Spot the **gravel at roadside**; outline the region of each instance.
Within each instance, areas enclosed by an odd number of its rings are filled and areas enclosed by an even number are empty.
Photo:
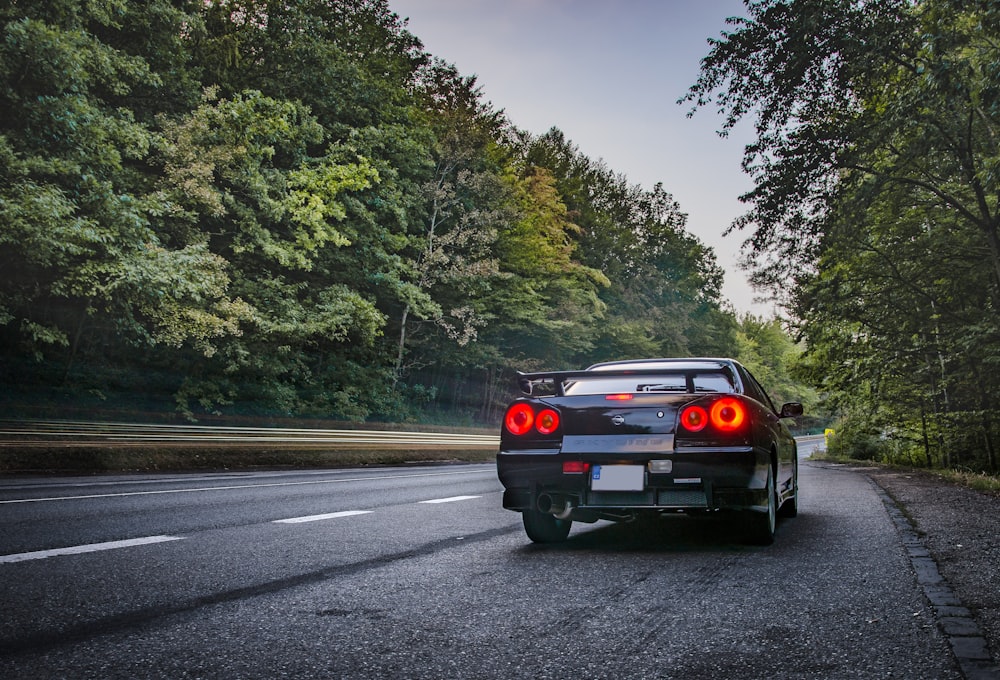
[[[972,614],[987,641],[994,660],[1000,659],[1000,495],[981,492],[951,483],[919,470],[909,471],[858,466],[857,470],[864,473],[889,494],[909,519],[937,564],[940,573]]]

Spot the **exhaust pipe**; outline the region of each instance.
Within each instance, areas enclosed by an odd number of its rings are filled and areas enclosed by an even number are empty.
[[[577,521],[588,523],[594,523],[601,519],[603,514],[589,509],[579,509],[574,503],[575,499],[571,496],[551,495],[547,493],[541,493],[536,500],[536,507],[540,512],[553,515],[556,519]],[[629,518],[634,520],[634,515],[630,514]]]
[[[566,498],[559,496],[554,497],[547,493],[542,493],[537,497],[536,506],[540,512],[553,515],[559,519],[569,519],[573,509],[573,505]]]
[[[567,502],[561,512],[553,513],[556,518],[564,520],[570,519],[572,514],[574,510],[574,507],[571,503]]]
[[[547,493],[542,493],[537,497],[536,506],[539,511],[547,514],[552,512],[555,505],[555,499]]]

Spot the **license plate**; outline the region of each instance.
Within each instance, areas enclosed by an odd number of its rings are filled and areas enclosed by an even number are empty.
[[[644,489],[644,466],[626,465],[594,465],[591,474],[591,489],[602,491],[640,491]]]

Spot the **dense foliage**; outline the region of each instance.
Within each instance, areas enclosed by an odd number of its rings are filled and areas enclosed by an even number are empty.
[[[135,409],[162,409],[164,395],[189,418],[211,413],[260,413],[402,420],[440,413],[450,421],[495,422],[511,391],[513,370],[578,367],[597,360],[659,355],[732,355],[738,350],[741,324],[720,300],[721,271],[711,251],[685,230],[685,216],[664,187],[644,189],[583,154],[556,129],[538,137],[523,133],[482,98],[474,80],[428,54],[384,0],[87,0],[5,0],[0,3],[0,374],[7,396],[69,395],[75,400],[128,398]]]
[[[756,186],[745,198],[751,208],[735,226],[751,229],[746,250],[757,281],[770,287],[799,321],[806,343],[805,372],[845,416],[838,439],[846,450],[911,462],[996,470],[1000,419],[996,395],[1000,394],[1000,57],[1000,4],[986,0],[755,0],[748,3],[748,18],[733,21],[734,30],[714,45],[687,99],[698,107],[715,103],[728,117],[729,127],[747,115],[755,117],[758,141],[747,149],[744,163]]]

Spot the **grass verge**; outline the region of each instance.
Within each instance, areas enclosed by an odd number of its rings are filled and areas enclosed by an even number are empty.
[[[856,459],[844,456],[833,456],[825,453],[812,456],[813,460],[843,464],[875,467],[883,469],[890,469],[930,475],[949,483],[967,487],[978,491],[1000,495],[1000,477],[982,472],[976,472],[961,470],[917,468],[910,466]]]

